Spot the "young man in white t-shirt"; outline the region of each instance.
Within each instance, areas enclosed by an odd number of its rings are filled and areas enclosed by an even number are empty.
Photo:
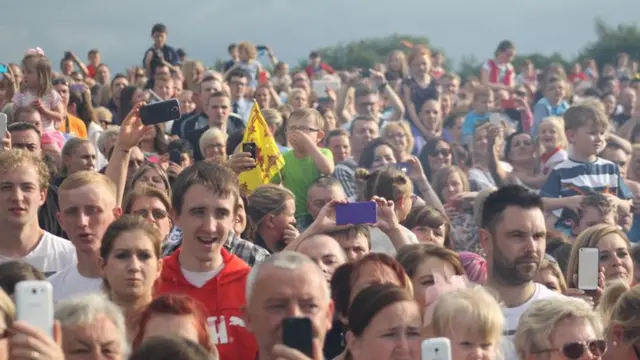
[[[102,283],[101,270],[99,264],[99,253],[103,236],[109,225],[122,214],[122,209],[117,206],[116,197],[117,192],[115,184],[105,175],[92,171],[81,171],[72,174],[64,180],[59,189],[59,203],[60,209],[57,215],[58,221],[75,247],[77,256],[77,263],[68,267],[49,278],[54,290],[54,301],[60,301],[81,294],[96,292],[100,292]]]
[[[23,150],[6,150],[0,153],[0,230],[0,263],[16,260],[21,260],[30,264],[48,276],[66,267],[75,263],[76,259],[74,246],[68,241],[45,231],[39,226],[38,211],[45,201],[49,182],[49,171],[42,159],[36,155]]]
[[[513,339],[520,317],[531,305],[534,301],[560,295],[533,281],[544,257],[546,246],[546,228],[542,200],[538,195],[517,184],[502,187],[487,197],[482,210],[482,226],[479,233],[479,240],[487,255],[488,272],[487,285],[498,293],[502,302],[505,321],[503,352],[505,360],[516,360],[517,356],[513,346]]]

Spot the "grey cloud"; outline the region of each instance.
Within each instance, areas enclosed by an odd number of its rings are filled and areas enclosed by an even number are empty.
[[[453,0],[445,1],[423,0],[242,0],[229,1],[213,0],[192,0],[181,2],[166,0],[120,0],[100,1],[58,0],[54,2],[23,0],[3,3],[2,12],[15,16],[5,16],[0,27],[1,34],[11,34],[0,39],[0,62],[19,61],[27,47],[41,46],[56,64],[66,49],[74,50],[83,60],[89,48],[98,47],[103,53],[104,60],[116,70],[140,63],[144,51],[151,43],[149,31],[154,22],[163,22],[169,27],[169,45],[186,48],[190,56],[211,64],[218,58],[225,58],[228,43],[244,40],[271,45],[283,60],[294,63],[303,58],[313,49],[365,37],[384,36],[393,33],[401,33],[428,36],[433,44],[444,49],[451,58],[458,59],[465,55],[473,55],[480,59],[489,57],[498,41],[508,37],[516,43],[520,52],[557,52],[569,56],[575,55],[585,44],[595,39],[593,19],[599,17],[612,24],[635,22],[640,5],[638,0],[562,0],[511,1],[507,0]],[[32,10],[37,2],[38,12]]]

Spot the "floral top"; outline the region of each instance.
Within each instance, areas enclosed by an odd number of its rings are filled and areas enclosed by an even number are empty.
[[[458,252],[463,251],[474,252],[484,257],[484,251],[480,246],[478,237],[479,229],[474,220],[474,217],[472,211],[463,211],[450,219],[452,230],[453,250]]]
[[[38,99],[38,96],[34,94],[27,90],[20,92],[16,92],[11,101],[18,107],[29,106]],[[52,89],[43,96],[41,100],[46,108],[53,111],[57,109],[62,100],[61,96],[54,90]],[[42,122],[44,131],[47,132],[55,131],[53,120],[43,117]]]

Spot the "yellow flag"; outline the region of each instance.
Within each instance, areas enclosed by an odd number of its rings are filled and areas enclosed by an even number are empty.
[[[274,138],[270,132],[258,104],[254,101],[251,112],[243,138],[243,143],[247,143],[251,142],[256,144],[256,157],[257,167],[251,170],[242,172],[239,176],[240,189],[243,193],[248,194],[252,192],[258,186],[269,183],[274,176],[279,173],[280,169],[284,166],[285,161],[278,147]]]

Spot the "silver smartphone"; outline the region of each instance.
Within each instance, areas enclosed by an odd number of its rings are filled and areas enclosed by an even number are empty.
[[[452,360],[451,344],[449,339],[444,337],[434,338],[424,340],[421,345],[421,360]]]
[[[54,315],[53,289],[51,284],[47,281],[22,281],[17,283],[14,291],[16,306],[16,319],[25,322],[30,325],[53,337]]]
[[[597,290],[598,286],[599,272],[599,249],[594,247],[585,247],[579,249],[578,254],[577,288],[583,290]]]
[[[4,113],[0,113],[0,139],[4,139],[4,138],[6,135],[8,123],[8,119],[6,114]]]

